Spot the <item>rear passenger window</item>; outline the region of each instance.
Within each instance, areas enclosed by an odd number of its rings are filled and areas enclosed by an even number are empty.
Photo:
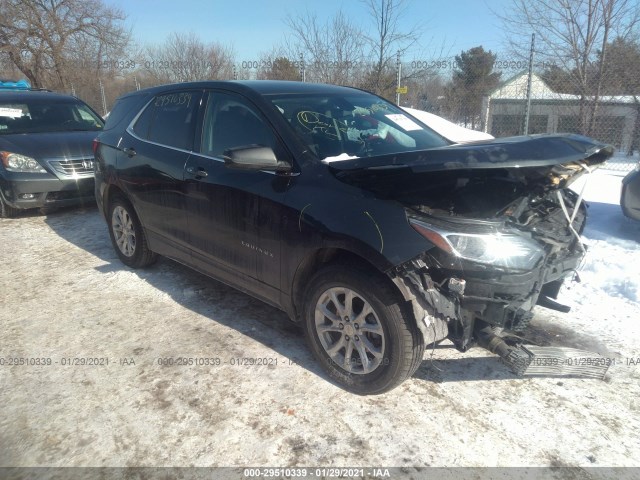
[[[138,119],[133,128],[135,134],[142,138],[156,143],[186,150],[190,150],[192,146],[198,106],[201,98],[201,92],[178,92],[160,95],[154,98]]]

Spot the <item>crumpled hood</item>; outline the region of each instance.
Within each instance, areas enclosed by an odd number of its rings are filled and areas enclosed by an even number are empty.
[[[580,162],[590,166],[600,165],[614,153],[613,147],[584,136],[568,134],[566,135],[538,135],[511,137],[460,145],[454,145],[427,150],[407,152],[390,155],[334,161],[329,164],[330,169],[337,173],[361,170],[375,171],[394,170],[401,168],[408,168],[417,173],[473,169],[484,169],[542,167],[550,167]]]
[[[100,131],[67,131],[63,132],[37,133],[4,135],[0,135],[0,150],[5,151],[22,154],[37,159],[68,158],[76,158],[80,157],[85,158],[93,157],[92,145],[92,141]]]

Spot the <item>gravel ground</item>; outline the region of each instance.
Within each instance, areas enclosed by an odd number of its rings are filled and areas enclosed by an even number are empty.
[[[391,393],[374,397],[355,397],[329,382],[308,352],[301,332],[279,311],[164,258],[148,270],[134,271],[121,265],[111,247],[106,226],[94,207],[0,220],[0,357],[6,362],[0,369],[0,466],[376,466],[635,466],[640,458],[640,369],[632,362],[639,357],[638,336],[639,303],[613,296],[603,307],[602,296],[582,296],[572,313],[562,314],[538,307],[530,334],[543,343],[589,349],[618,359],[604,380],[577,378],[517,378],[494,356],[478,348],[462,355],[446,343],[429,352],[415,376]],[[157,359],[201,358],[220,365],[163,365]],[[6,365],[8,358],[51,359],[51,365]],[[233,358],[267,358],[270,365],[238,366]],[[108,365],[67,365],[80,358],[108,359]],[[635,321],[635,329],[622,328]]]

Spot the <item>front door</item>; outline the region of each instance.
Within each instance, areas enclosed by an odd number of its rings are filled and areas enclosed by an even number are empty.
[[[280,217],[273,214],[273,205],[278,204],[284,194],[279,184],[284,180],[271,172],[240,170],[226,167],[223,157],[227,149],[244,146],[257,145],[271,147],[277,155],[283,151],[279,140],[264,117],[253,104],[240,95],[226,92],[216,91],[208,93],[199,152],[194,152],[186,163],[185,176],[189,219],[190,242],[195,262],[202,261],[209,265],[214,275],[229,280],[236,285],[245,282],[246,289],[266,299],[279,299],[280,279]]]

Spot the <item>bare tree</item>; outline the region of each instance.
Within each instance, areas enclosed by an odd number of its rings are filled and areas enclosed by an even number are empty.
[[[78,68],[85,70],[90,76],[98,73],[112,60],[121,55],[130,43],[130,32],[124,27],[125,15],[118,9],[104,4],[102,0],[1,0],[0,5],[0,55],[6,58],[37,87],[47,86],[60,89],[68,89],[71,83],[70,78]]]
[[[287,17],[285,21],[291,33],[284,49],[288,57],[296,63],[300,54],[304,56],[305,70],[307,80],[338,84],[353,85],[365,88],[391,98],[395,90],[396,72],[396,57],[399,52],[401,56],[417,43],[421,31],[416,26],[405,31],[401,25],[401,21],[407,14],[411,0],[360,0],[374,25],[371,34],[367,35],[340,11],[325,23],[320,22],[316,15],[308,12],[301,15]],[[426,71],[414,71],[413,75],[426,77]]]
[[[640,150],[640,37],[624,39],[618,37],[607,47],[607,59],[605,63],[605,68],[602,74],[606,81],[603,85],[605,95],[628,95],[632,97],[636,112],[636,119],[631,143],[627,146],[627,154],[632,155],[634,150]]]
[[[376,93],[389,96],[393,92],[395,84],[395,66],[397,55],[404,56],[406,52],[418,42],[420,31],[418,27],[413,27],[407,30],[403,30],[400,25],[401,20],[407,15],[411,0],[362,0],[375,27],[372,34],[366,37],[370,52],[369,57],[372,62],[371,67],[367,73],[365,88],[372,90]]]
[[[187,34],[174,32],[167,39],[163,45],[156,47],[148,46],[140,63],[147,74],[156,80],[156,83],[225,79],[231,78],[233,74],[233,53],[231,49],[218,43],[204,43],[199,37],[192,33]]]
[[[352,85],[356,83],[364,57],[364,38],[362,32],[340,11],[339,11],[325,23],[321,23],[315,14],[307,13],[302,15],[286,17],[285,24],[289,27],[291,35],[283,48],[289,58],[294,64],[298,64],[300,55],[302,55],[307,80],[335,84]]]
[[[569,73],[573,84],[572,89],[578,92],[581,97],[579,114],[582,132],[587,135],[591,134],[595,126],[596,116],[604,79],[602,74],[606,61],[607,49],[611,39],[617,37],[626,38],[637,29],[640,18],[638,0],[513,0],[511,7],[506,13],[500,14],[512,50],[516,55],[527,56],[529,50],[527,46],[531,33],[536,33],[536,54],[538,58],[558,64],[561,69]]]

